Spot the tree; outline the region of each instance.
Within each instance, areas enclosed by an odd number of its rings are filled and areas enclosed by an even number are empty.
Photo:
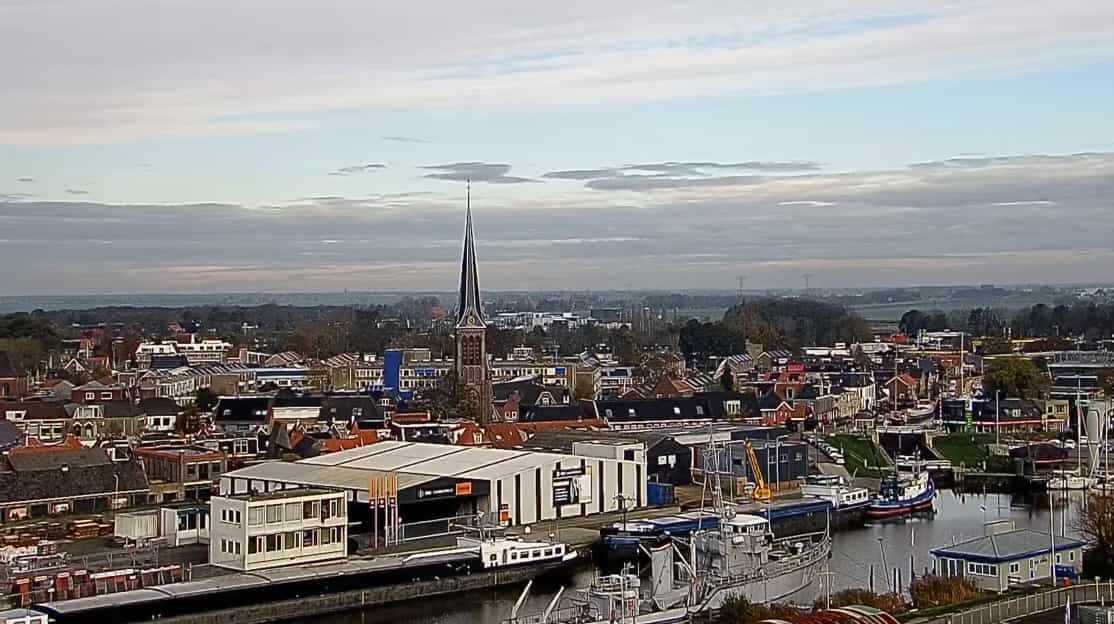
[[[1084,575],[1089,576],[1107,578],[1114,576],[1114,496],[1103,494],[1088,496],[1088,504],[1083,506],[1077,517],[1077,530],[1092,547],[1084,557]]]
[[[987,340],[983,344],[983,352],[987,355],[995,355],[1011,353],[1013,348],[1011,341],[1001,336],[994,336]]]
[[[195,396],[194,404],[198,411],[203,412],[210,412],[215,406],[219,398],[210,388],[199,388]]]
[[[994,360],[987,366],[983,381],[984,389],[986,396],[994,396],[996,392],[1000,392],[1003,397],[1012,397],[1026,399],[1040,398],[1047,389],[1048,381],[1033,362],[1025,358],[1013,357],[1005,357]]]
[[[596,390],[592,380],[587,377],[580,377],[576,382],[573,394],[573,396],[576,401],[585,400],[592,400],[596,399]]]
[[[175,431],[180,434],[187,435],[196,434],[200,428],[200,415],[197,407],[191,405],[179,414],[175,422]]]
[[[725,366],[725,369],[719,380],[720,384],[724,391],[729,392],[733,392],[735,388],[735,382],[733,374],[730,368]]]
[[[1114,398],[1114,369],[1106,368],[1097,372],[1097,382],[1099,389],[1100,387],[1107,398]]]
[[[716,622],[724,624],[756,624],[763,621],[772,619],[789,620],[801,615],[802,610],[787,604],[778,603],[762,604],[750,602],[745,596],[736,594],[729,597],[724,601],[717,613]]]

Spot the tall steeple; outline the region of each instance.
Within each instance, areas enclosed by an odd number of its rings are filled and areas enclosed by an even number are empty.
[[[459,287],[459,292],[456,327],[486,327],[483,316],[478,277],[470,201],[470,180],[467,189],[467,199],[466,220]]]
[[[469,182],[465,230],[460,279],[455,341],[456,345],[455,374],[457,401],[461,416],[472,418],[481,423],[487,423],[493,412],[493,401],[492,378],[486,348],[486,325],[483,316],[479,287],[470,202],[470,186]]]

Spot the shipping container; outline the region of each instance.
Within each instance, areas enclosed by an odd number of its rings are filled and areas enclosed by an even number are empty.
[[[673,504],[674,498],[674,487],[672,484],[649,482],[647,484],[647,502],[649,506],[660,506]]]

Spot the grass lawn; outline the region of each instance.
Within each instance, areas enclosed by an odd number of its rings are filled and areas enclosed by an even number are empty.
[[[873,443],[867,438],[849,435],[837,435],[829,437],[828,442],[837,448],[842,449],[846,463],[846,469],[853,475],[863,477],[876,477],[880,476],[879,466],[884,465],[884,460]]]
[[[935,437],[933,443],[934,448],[957,466],[961,464],[969,468],[977,468],[981,469],[983,461],[988,461],[990,457],[987,445],[994,442],[994,434],[982,434],[955,433],[944,436]]]

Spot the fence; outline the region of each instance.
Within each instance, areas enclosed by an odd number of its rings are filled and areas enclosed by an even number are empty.
[[[938,616],[925,620],[917,620],[921,624],[998,624],[1004,621],[1064,607],[1070,598],[1072,605],[1087,602],[1109,602],[1114,600],[1114,580],[1097,581],[1084,581],[1072,586],[1053,589],[1027,595],[1008,598],[955,613]]]

